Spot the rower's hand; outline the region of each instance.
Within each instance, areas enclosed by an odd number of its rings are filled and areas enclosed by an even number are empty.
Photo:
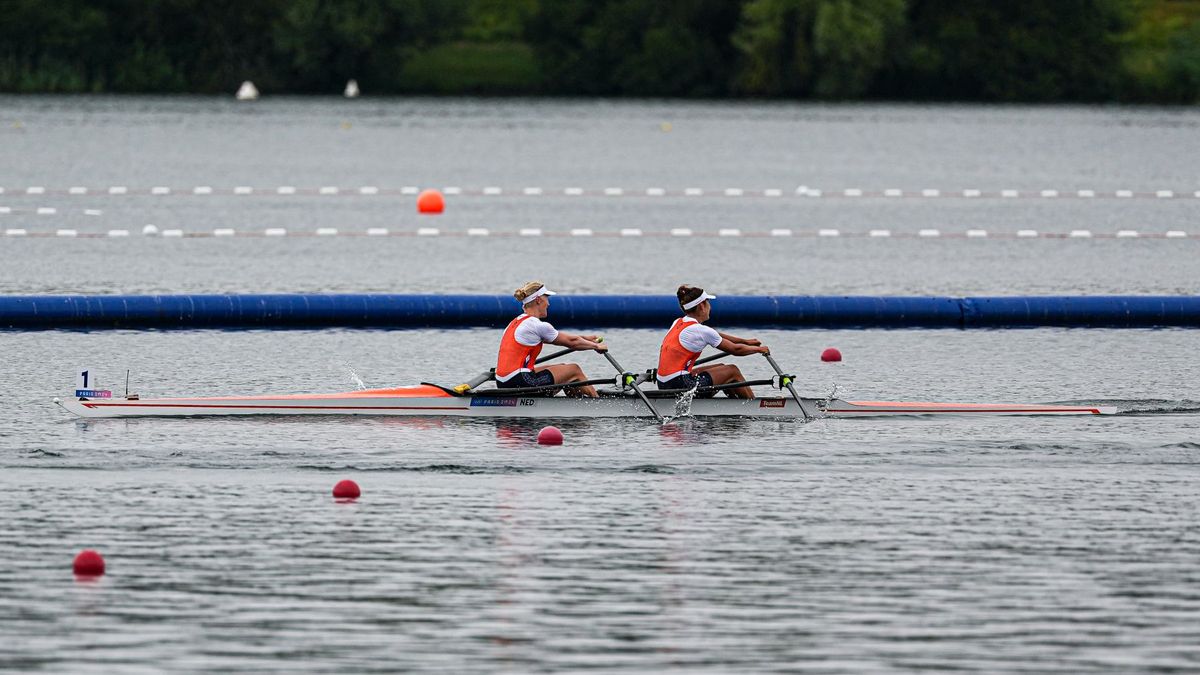
[[[581,337],[591,342],[599,343],[603,341],[603,337],[598,335],[582,335]]]
[[[594,350],[599,353],[603,353],[608,351],[608,346],[603,343],[596,343]]]
[[[756,351],[763,354],[769,355],[770,353],[769,348],[760,344],[757,348]]]
[[[756,339],[745,339],[741,342],[745,345],[750,346],[761,346],[762,343]]]

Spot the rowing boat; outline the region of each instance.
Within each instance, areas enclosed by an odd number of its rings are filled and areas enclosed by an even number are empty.
[[[432,384],[355,391],[342,393],[184,398],[141,398],[135,395],[118,398],[82,395],[53,401],[65,410],[85,418],[184,417],[247,415],[358,415],[511,418],[607,418],[652,416],[645,402],[627,386],[599,390],[600,398],[570,398],[563,396],[538,396],[487,389],[462,392]],[[664,416],[797,418],[950,415],[1100,415],[1116,413],[1116,407],[1088,405],[999,404],[866,401],[784,396],[764,396],[751,399],[717,398],[696,398],[685,403],[673,392],[662,392],[643,389],[655,411]]]

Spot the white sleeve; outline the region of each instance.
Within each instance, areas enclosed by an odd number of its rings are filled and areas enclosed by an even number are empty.
[[[560,332],[549,323],[538,320],[537,325],[537,334],[543,343],[551,343],[558,338]]]
[[[551,324],[539,320],[535,316],[523,321],[516,329],[514,337],[518,343],[527,346],[533,346],[544,343],[552,343],[558,336],[558,332]]]
[[[695,352],[703,351],[705,346],[718,347],[723,339],[715,329],[702,324],[696,323],[685,328],[680,332],[679,339],[681,345],[690,351]]]

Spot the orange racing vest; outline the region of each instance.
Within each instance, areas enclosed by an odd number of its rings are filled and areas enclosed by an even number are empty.
[[[511,321],[503,334],[499,350],[497,364],[495,373],[498,380],[504,380],[515,373],[520,372],[531,372],[542,349],[542,343],[532,346],[523,345],[516,340],[515,333],[518,326],[527,319],[532,317],[528,314],[522,314]]]
[[[660,350],[660,356],[657,371],[657,378],[661,381],[668,380],[680,374],[692,372],[694,364],[702,352],[692,352],[683,347],[679,339],[681,332],[690,325],[699,322],[684,320],[687,318],[681,318],[676,320],[664,338]]]

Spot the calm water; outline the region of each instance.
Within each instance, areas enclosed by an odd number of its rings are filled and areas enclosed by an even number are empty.
[[[130,368],[133,390],[148,395],[331,391],[429,380],[453,384],[490,365],[498,335],[491,331],[0,332],[0,514],[0,669],[76,672],[150,671],[443,670],[928,671],[1185,671],[1200,668],[1197,507],[1200,395],[1195,331],[746,331],[762,338],[811,395],[837,392],[848,399],[1110,403],[1124,411],[1116,417],[947,420],[685,421],[662,428],[640,421],[562,421],[563,447],[536,446],[538,424],[434,419],[73,420],[50,404],[87,367],[118,392]],[[1199,189],[1193,146],[1200,113],[1168,110],[395,101],[264,101],[252,106],[193,99],[0,98],[0,149],[12,160],[0,167],[0,227],[30,231],[133,229],[131,238],[0,237],[0,293],[283,291],[501,292],[535,276],[564,292],[667,292],[683,280],[731,293],[1198,293],[1196,198],[1144,196]],[[193,231],[380,227],[568,231],[770,229],[894,230],[896,237],[427,237],[142,238],[144,223]],[[1134,198],[725,198],[725,187],[792,190],[802,184],[823,189],[1136,190]],[[1185,232],[1190,238],[916,238],[918,229]],[[398,186],[503,186],[504,196],[461,195],[440,218],[419,218]],[[240,186],[381,186],[395,191],[371,196],[175,194],[196,186]],[[524,186],[706,188],[706,196],[522,196]],[[612,350],[628,368],[653,366],[657,332],[610,331]],[[96,584],[75,581],[69,560],[85,546],[104,552],[110,572]],[[348,476],[364,488],[357,504],[335,504],[330,487]],[[816,355],[837,345],[847,360],[823,365]],[[578,360],[597,377],[608,365],[587,354]],[[95,194],[118,184],[147,194]],[[765,364],[742,360],[746,373],[762,376]]]

